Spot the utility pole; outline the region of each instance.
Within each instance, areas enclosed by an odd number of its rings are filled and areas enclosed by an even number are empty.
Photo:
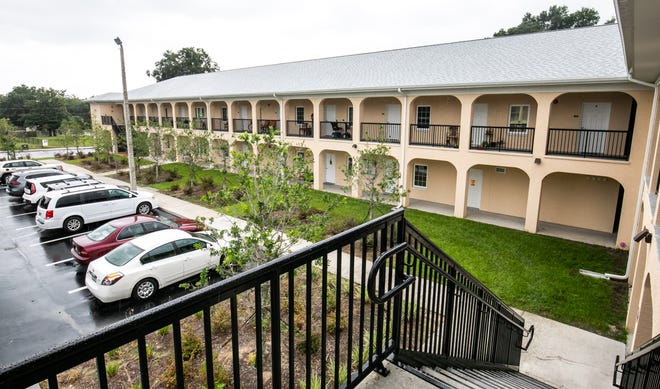
[[[135,191],[137,187],[136,184],[136,174],[134,157],[131,126],[128,107],[128,101],[126,77],[123,45],[121,39],[118,37],[113,40],[120,48],[121,68],[123,88],[123,106],[127,149],[128,155],[129,177],[131,190]]]

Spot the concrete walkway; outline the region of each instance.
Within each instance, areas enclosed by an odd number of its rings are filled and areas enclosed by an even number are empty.
[[[616,355],[625,355],[625,344],[527,312],[517,311],[525,320],[525,327],[535,325],[535,335],[528,351],[522,351],[520,371],[558,388],[611,388],[614,362]],[[230,227],[237,219],[157,191],[152,188],[138,188],[155,193],[160,207],[182,216],[194,219],[198,217],[213,218],[212,227],[222,229]],[[393,372],[388,377],[382,377],[374,373],[359,385],[360,388],[394,388],[398,389],[412,387],[423,389],[431,386],[391,364],[387,367]],[[78,166],[65,164],[66,171],[91,174],[107,183],[126,185],[125,182],[108,177],[102,174],[94,174]],[[347,265],[342,265],[342,269],[348,269]]]

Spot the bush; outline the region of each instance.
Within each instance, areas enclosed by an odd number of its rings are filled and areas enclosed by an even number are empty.
[[[200,338],[196,336],[194,332],[191,328],[187,328],[182,337],[182,356],[185,361],[191,360],[196,356],[202,351],[202,342]]]
[[[191,186],[186,186],[183,191],[184,194],[188,196],[192,195],[194,191],[194,188]]]
[[[180,188],[179,184],[175,184],[177,183],[174,184],[170,186],[170,191],[178,191]]]
[[[208,191],[214,188],[215,186],[214,181],[212,177],[202,177],[200,180],[200,184],[201,188],[205,191]]]

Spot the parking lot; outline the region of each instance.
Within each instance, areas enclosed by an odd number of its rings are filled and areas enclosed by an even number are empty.
[[[70,252],[72,235],[68,236],[61,231],[53,233],[41,233],[36,229],[34,220],[35,210],[22,204],[22,199],[10,196],[0,186],[0,242],[2,269],[0,277],[0,365],[9,365],[56,346],[154,306],[187,293],[176,285],[159,291],[154,300],[144,303],[129,300],[108,304],[99,303],[86,289],[84,283],[86,267],[79,265],[72,257]],[[167,217],[172,215],[162,210],[155,210],[156,214]],[[96,227],[97,225],[86,226],[87,231]]]

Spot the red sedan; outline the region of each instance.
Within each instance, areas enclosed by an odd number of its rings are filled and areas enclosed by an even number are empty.
[[[72,254],[79,264],[86,265],[98,258],[104,255],[116,247],[136,237],[155,231],[167,229],[178,229],[186,231],[196,231],[204,228],[197,224],[195,220],[182,218],[167,219],[162,217],[143,215],[134,215],[113,220],[104,224],[87,234],[73,238],[73,246],[71,250]]]

